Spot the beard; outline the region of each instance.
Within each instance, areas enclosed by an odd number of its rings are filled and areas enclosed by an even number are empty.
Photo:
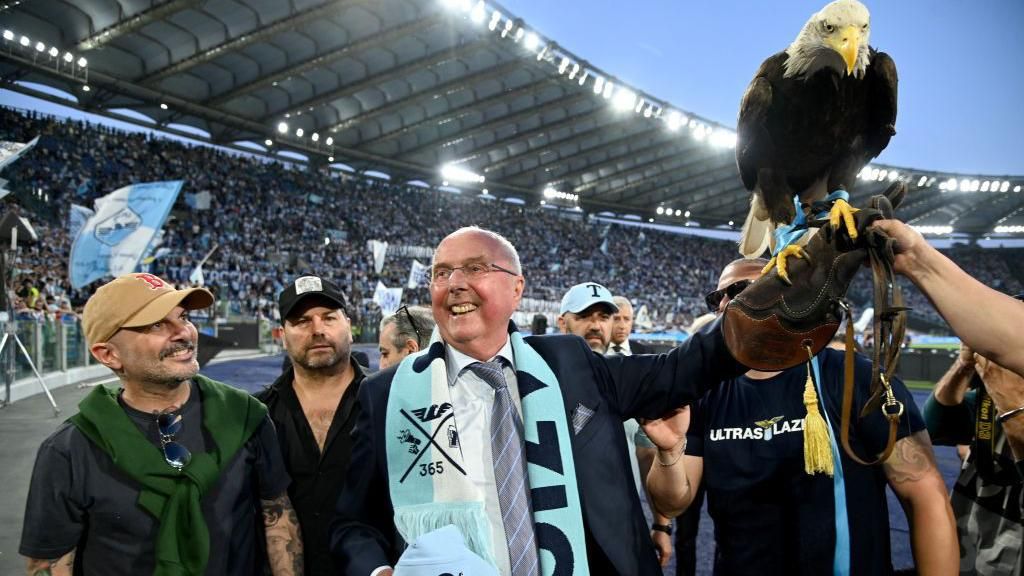
[[[196,352],[197,347],[193,342],[175,344],[160,352],[157,363],[140,369],[139,380],[153,386],[166,390],[175,390],[198,373],[199,367]],[[185,350],[193,351],[193,357],[189,363],[177,366],[163,364],[167,357]]]
[[[351,349],[351,343],[344,340],[334,344],[325,339],[316,339],[299,354],[291,356],[292,362],[309,371],[326,372],[334,372],[344,368],[349,361]],[[322,346],[326,344],[331,346],[330,352],[323,348],[312,350],[314,346]]]

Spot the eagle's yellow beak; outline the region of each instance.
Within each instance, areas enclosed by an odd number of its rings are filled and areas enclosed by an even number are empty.
[[[861,31],[855,26],[847,26],[833,33],[828,40],[829,45],[840,54],[846,64],[848,76],[853,73],[856,62],[861,40]]]

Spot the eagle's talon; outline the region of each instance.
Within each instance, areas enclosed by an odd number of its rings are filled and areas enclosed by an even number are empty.
[[[762,270],[762,275],[769,273],[773,268],[777,268],[778,277],[787,285],[793,285],[788,275],[788,265],[786,259],[788,257],[794,257],[811,261],[808,255],[800,246],[794,245],[789,245],[782,249],[779,253],[772,257],[768,263]]]
[[[856,225],[853,215],[860,210],[853,207],[846,201],[842,199],[836,199],[829,213],[829,222],[834,230],[838,231],[842,222],[851,240],[856,240],[858,236]]]

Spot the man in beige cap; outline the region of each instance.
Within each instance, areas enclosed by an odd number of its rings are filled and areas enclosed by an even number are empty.
[[[196,357],[197,329],[189,320],[188,312],[213,305],[213,295],[201,288],[178,290],[154,275],[137,273],[120,277],[99,288],[87,303],[81,320],[92,355],[117,375],[122,387],[116,391],[99,385],[79,404],[80,412],[61,425],[39,448],[27,503],[20,553],[28,557],[28,574],[262,575],[267,561],[274,576],[302,574],[303,552],[297,520],[286,491],[290,482],[266,408],[246,393],[199,375]],[[258,521],[265,526],[266,556],[260,551]],[[256,509],[262,509],[262,523],[256,516]]]

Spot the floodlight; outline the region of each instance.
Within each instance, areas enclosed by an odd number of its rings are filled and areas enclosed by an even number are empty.
[[[636,103],[637,97],[632,91],[625,88],[620,88],[616,94],[613,103],[614,107],[619,110],[624,111],[632,109]],[[642,108],[642,101],[640,105]]]
[[[924,186],[928,179],[928,177],[926,176],[921,176],[918,181],[917,186],[920,187]]]
[[[51,47],[49,51],[49,55],[54,58],[58,57],[59,53],[59,50],[55,47]]]
[[[265,145],[269,147],[270,145],[271,147],[273,143],[272,140],[268,139],[265,140]]]
[[[30,39],[26,36],[22,35],[19,42],[22,46],[27,47],[30,45]]]
[[[502,13],[496,10],[492,14],[492,16],[488,26],[489,30],[494,31],[499,23],[502,17]]]
[[[684,212],[684,217],[689,218],[691,214],[692,213],[688,210]]]
[[[41,42],[37,42],[35,46],[36,50],[39,52],[43,52],[47,49],[46,48],[45,44]]]
[[[86,58],[82,57],[80,57],[77,62],[78,67],[85,67],[87,66],[87,62]]]
[[[1000,186],[1000,192],[1006,192],[1008,191],[1010,186],[1010,182],[1008,181],[1004,181]]]
[[[595,81],[593,90],[595,94],[601,94],[603,90],[604,84],[605,82],[603,77],[597,77]],[[581,82],[582,84],[582,79]]]
[[[472,21],[477,24],[481,24],[486,17],[484,1],[480,0],[473,8],[470,16]]]
[[[13,32],[9,30],[4,30],[3,35],[4,40],[10,41],[14,39],[15,36]]]
[[[444,179],[457,182],[477,182],[481,183],[485,181],[485,177],[462,167],[450,164],[447,164],[441,167],[441,174]]]
[[[301,128],[297,128],[295,132],[295,135],[298,137],[302,137],[304,134],[304,130]]]
[[[614,88],[614,84],[610,81],[606,81],[603,92],[603,97],[606,99],[610,99],[613,93]]]
[[[1019,185],[1015,186],[1013,191],[1016,193],[1018,193],[1021,191],[1021,187],[1022,186]]]
[[[330,146],[333,145],[333,137],[328,137],[325,141],[326,145]]]
[[[540,41],[536,34],[531,31],[526,37],[524,45],[526,49],[531,51],[535,50],[538,46]]]
[[[971,183],[971,187],[970,191],[972,192],[976,192],[979,190],[980,186],[980,181],[978,180],[973,180]]]
[[[166,110],[168,109],[168,105],[166,103],[162,103],[161,102],[160,107],[162,110]]]
[[[890,182],[893,182],[899,178],[899,172],[894,170],[890,172],[888,178]]]
[[[888,170],[883,169],[878,173],[877,180],[881,181],[885,180],[888,175]]]
[[[989,181],[983,181],[980,187],[980,191],[983,192],[988,192],[991,185],[993,184]],[[992,187],[994,192],[996,190],[997,186],[993,186],[995,187]]]
[[[317,142],[319,139],[319,135],[318,133],[314,133],[311,135],[311,139],[313,142]]]
[[[663,207],[662,206],[658,206],[660,207],[657,207],[656,212],[659,216],[660,215],[664,214],[665,211]]]
[[[329,156],[328,158],[328,162],[334,162],[334,158],[333,156]]]
[[[89,85],[83,85],[82,90],[85,92],[89,92],[91,89]]]

